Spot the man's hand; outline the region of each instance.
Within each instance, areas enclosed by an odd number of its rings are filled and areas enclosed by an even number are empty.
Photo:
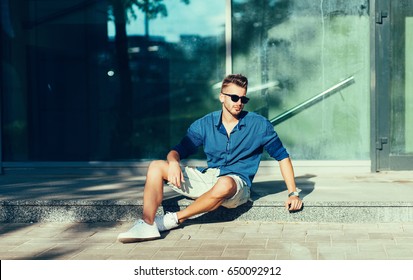
[[[287,210],[292,211],[296,211],[301,209],[302,207],[302,200],[297,196],[290,196],[285,203],[285,206]]]
[[[184,182],[184,178],[179,162],[170,162],[169,164],[168,177],[168,181],[174,185],[175,186],[179,188],[181,187],[181,182]]]

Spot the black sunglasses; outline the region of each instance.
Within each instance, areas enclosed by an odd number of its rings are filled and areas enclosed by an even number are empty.
[[[234,102],[238,102],[239,99],[241,99],[241,103],[244,104],[248,103],[249,100],[250,99],[245,96],[240,97],[240,96],[233,94],[228,94],[220,92],[224,95],[231,97],[231,100]]]

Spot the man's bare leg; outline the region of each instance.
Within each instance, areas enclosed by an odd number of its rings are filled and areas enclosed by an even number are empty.
[[[218,208],[226,199],[231,197],[236,194],[237,188],[235,181],[230,177],[225,176],[220,178],[211,190],[202,195],[186,208],[176,213],[179,223],[181,223],[187,219],[198,214],[212,211]]]
[[[159,160],[151,162],[149,166],[147,174],[146,181],[144,189],[144,193],[143,214],[142,218],[145,222],[149,224],[153,224],[155,215],[159,206],[162,202],[163,198],[163,191],[164,181],[167,177],[169,165],[167,161]]]

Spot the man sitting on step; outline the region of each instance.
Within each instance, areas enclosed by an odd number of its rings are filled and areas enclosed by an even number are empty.
[[[124,243],[135,242],[160,238],[160,232],[176,228],[187,219],[196,215],[216,210],[219,206],[234,208],[248,201],[250,196],[250,189],[254,177],[258,169],[264,148],[278,163],[289,193],[285,205],[288,210],[293,211],[301,209],[302,203],[296,188],[293,168],[288,154],[281,141],[270,122],[264,117],[252,112],[243,111],[244,106],[250,99],[246,97],[248,82],[247,78],[239,74],[231,74],[224,78],[219,97],[223,109],[210,113],[194,122],[189,128],[185,137],[168,154],[166,160],[158,160],[151,162],[148,169],[144,192],[143,215],[129,231],[119,234],[118,240]],[[162,201],[165,180],[171,188],[179,193],[196,200],[186,208],[175,213],[170,213],[160,216],[156,216],[156,212]],[[202,145],[207,158],[207,168],[181,167],[180,160],[196,152]]]

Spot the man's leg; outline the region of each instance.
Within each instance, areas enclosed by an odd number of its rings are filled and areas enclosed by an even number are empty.
[[[162,202],[163,198],[163,192],[164,182],[167,178],[168,168],[168,161],[159,160],[151,162],[148,169],[144,190],[143,214],[142,218],[145,222],[149,224],[153,224],[155,215],[159,206]]]
[[[179,223],[181,223],[187,219],[198,214],[212,211],[216,209],[227,199],[235,195],[237,191],[237,187],[236,183],[232,177],[224,176],[219,178],[215,185],[208,191],[202,195],[186,208],[176,213]]]
[[[160,237],[160,233],[158,228],[154,221],[155,214],[163,198],[163,189],[164,179],[168,171],[168,163],[165,161],[152,161],[148,169],[144,192],[144,209],[142,219],[139,219],[131,229],[118,235],[118,240],[123,243],[135,242],[155,239]]]

